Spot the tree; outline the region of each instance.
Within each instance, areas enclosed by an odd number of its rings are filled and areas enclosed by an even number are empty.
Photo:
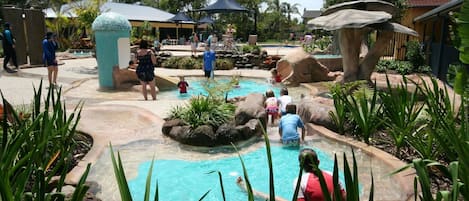
[[[286,2],[282,2],[281,6],[281,12],[287,15],[288,22],[291,22],[291,15],[294,14],[299,14],[299,10],[298,8],[299,4],[297,3],[296,3],[292,5],[290,3]]]

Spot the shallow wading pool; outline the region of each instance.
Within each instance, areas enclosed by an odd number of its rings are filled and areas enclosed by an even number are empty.
[[[236,154],[221,148],[211,148],[203,152],[195,151],[190,147],[179,144],[165,137],[160,137],[162,139],[138,141],[115,147],[121,154],[125,171],[134,200],[142,200],[145,185],[144,184],[151,160],[154,156],[156,161],[154,168],[152,185],[154,188],[154,181],[158,180],[160,200],[198,200],[206,191],[211,190],[205,200],[222,200],[217,173],[206,174],[211,171],[220,171],[222,174],[227,200],[240,201],[246,201],[246,194],[237,187],[235,183],[237,177],[243,175],[240,161]],[[373,171],[375,186],[375,200],[406,200],[406,195],[402,191],[399,183],[388,175],[393,171],[389,166],[381,161],[377,161],[360,150],[355,150],[358,166],[358,172],[362,191],[361,200],[368,199],[368,192],[371,182],[371,169]],[[272,151],[273,163],[275,177],[276,195],[283,197],[290,201],[293,191],[293,181],[299,171],[297,155],[299,150],[281,147],[279,143],[272,142]],[[248,172],[253,188],[268,193],[268,169],[264,143],[258,142],[240,150]],[[99,183],[102,191],[97,195],[107,201],[120,200],[119,192],[112,168],[112,164],[109,151],[105,151],[93,166],[88,179]],[[343,166],[342,155],[345,152],[351,162],[351,154],[350,147],[315,135],[312,140],[307,141],[305,146],[312,147],[319,152],[321,162],[320,167],[326,170],[332,170],[333,153],[338,153],[340,172]],[[277,135],[271,126],[268,130],[269,135]]]

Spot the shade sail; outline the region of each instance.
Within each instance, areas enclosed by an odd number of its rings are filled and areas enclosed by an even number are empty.
[[[169,21],[180,22],[195,22],[192,19],[183,12],[178,12],[175,16],[169,19]]]
[[[249,10],[242,6],[234,0],[217,0],[216,2],[212,4],[207,6],[207,7],[196,10],[197,11],[202,11],[210,13],[230,12],[248,12]]]

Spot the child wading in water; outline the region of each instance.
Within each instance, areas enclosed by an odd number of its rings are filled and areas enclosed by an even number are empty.
[[[189,86],[190,85],[186,82],[184,77],[182,76],[181,75],[180,80],[177,85],[179,89],[180,94],[187,94],[187,89]]]
[[[264,104],[266,111],[268,116],[271,116],[271,124],[273,125],[278,115],[279,109],[279,104],[277,98],[276,98],[274,93],[271,89],[266,92],[266,96],[267,98]]]

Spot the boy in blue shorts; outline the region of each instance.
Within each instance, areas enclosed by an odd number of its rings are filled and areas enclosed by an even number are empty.
[[[212,72],[214,67],[215,59],[216,59],[215,52],[212,50],[211,50],[209,46],[206,46],[203,55],[203,64],[204,76],[208,78],[213,77]]]

